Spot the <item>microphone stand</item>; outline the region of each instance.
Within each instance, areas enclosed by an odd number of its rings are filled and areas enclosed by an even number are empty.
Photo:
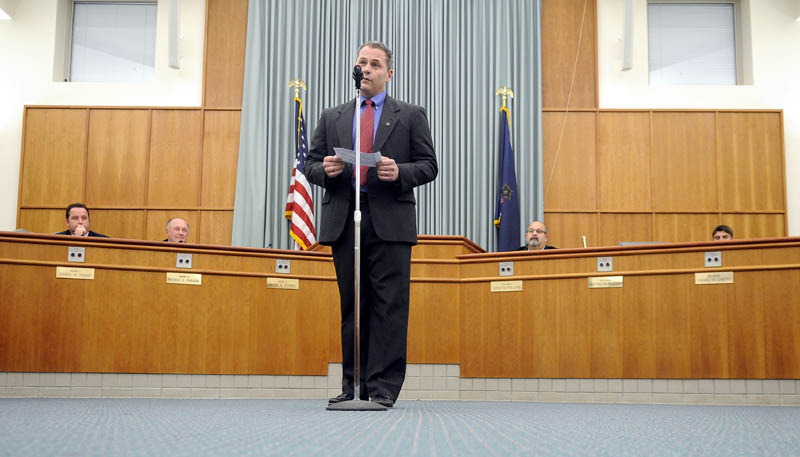
[[[360,288],[361,280],[361,241],[360,237],[361,229],[360,192],[361,160],[360,132],[361,128],[360,115],[357,116],[354,151],[355,151],[354,178],[354,258],[354,308],[353,312],[354,326],[354,362],[353,383],[354,389],[353,400],[346,401],[328,405],[327,410],[340,411],[386,411],[386,407],[377,403],[361,400],[360,395],[361,388],[360,381],[360,314],[361,292]],[[355,113],[360,113],[360,99],[361,81],[364,77],[360,66],[356,65],[353,72],[357,94],[355,101]]]

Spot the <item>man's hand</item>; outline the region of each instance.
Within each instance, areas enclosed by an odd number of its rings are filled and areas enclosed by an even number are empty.
[[[74,233],[75,236],[86,236],[88,232],[88,231],[84,226],[80,225],[78,225],[75,230]]]
[[[391,182],[397,180],[399,177],[399,170],[396,163],[392,158],[382,157],[380,161],[377,162],[377,170],[378,176],[380,180],[385,181]]]
[[[323,162],[323,167],[325,172],[327,176],[331,178],[335,177],[339,175],[343,172],[344,168],[344,161],[340,157],[334,156],[325,156]]]

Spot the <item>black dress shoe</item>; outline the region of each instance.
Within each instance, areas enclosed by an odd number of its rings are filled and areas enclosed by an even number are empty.
[[[354,395],[351,393],[344,393],[339,394],[337,397],[329,398],[329,405],[352,400],[354,399]],[[361,399],[363,400],[367,400],[368,398],[364,395]]]
[[[332,404],[340,403],[341,402],[353,400],[354,396],[352,393],[344,393],[344,392],[335,397],[329,398],[329,405]]]
[[[376,396],[371,398],[371,402],[373,402],[379,404],[388,408],[392,408],[394,404],[393,400],[385,396]]]

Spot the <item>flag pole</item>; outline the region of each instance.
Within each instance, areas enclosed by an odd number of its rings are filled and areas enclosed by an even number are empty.
[[[284,214],[289,221],[289,235],[294,241],[294,249],[308,250],[316,241],[315,230],[313,219],[313,204],[310,192],[310,186],[306,178],[304,168],[308,150],[302,101],[299,93],[299,89],[307,90],[305,82],[299,79],[295,79],[289,82],[289,88],[294,88],[295,122],[295,158]]]
[[[495,95],[502,95],[502,108],[506,108],[507,101],[507,97],[514,98],[514,95],[512,89],[506,86],[501,86],[503,87],[498,88]]]
[[[499,110],[501,123],[500,130],[500,152],[498,168],[498,183],[494,224],[497,229],[497,251],[508,251],[516,249],[520,237],[519,218],[519,197],[516,176],[513,150],[511,142],[510,112],[507,106],[508,97],[514,98],[514,92],[507,86],[498,87],[495,95],[502,95],[502,106]]]
[[[299,98],[299,89],[301,88],[304,90],[308,90],[304,81],[299,79],[295,79],[291,80],[288,87],[293,88],[294,88],[294,97],[295,99]]]

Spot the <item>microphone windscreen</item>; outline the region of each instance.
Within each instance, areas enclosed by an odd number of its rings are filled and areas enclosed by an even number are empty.
[[[361,68],[359,65],[355,65],[353,71],[353,78],[355,82],[355,88],[359,90],[361,89],[361,82],[363,78],[363,73]]]

